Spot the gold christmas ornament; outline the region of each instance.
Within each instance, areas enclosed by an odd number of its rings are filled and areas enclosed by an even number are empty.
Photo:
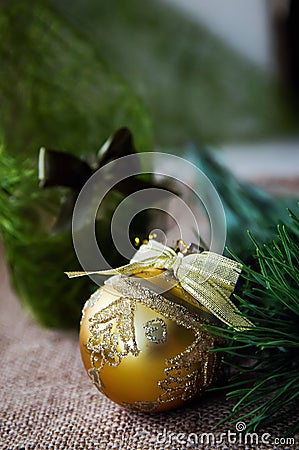
[[[140,247],[130,264],[114,270],[92,273],[117,274],[108,279],[91,297],[84,306],[80,331],[80,346],[83,363],[90,377],[98,389],[116,403],[133,409],[145,411],[160,411],[175,408],[196,397],[216,379],[220,364],[219,353],[209,352],[219,344],[217,338],[206,331],[204,325],[221,321],[237,329],[241,329],[254,325],[243,317],[235,306],[229,299],[242,267],[234,261],[211,252],[194,253],[188,254],[179,253],[151,239],[147,244]],[[86,275],[86,272],[69,272],[68,277]]]

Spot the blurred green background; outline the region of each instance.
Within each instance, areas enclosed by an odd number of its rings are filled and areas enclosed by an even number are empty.
[[[285,136],[298,132],[298,118],[291,89],[277,75],[265,70],[233,50],[207,28],[167,3],[161,1],[115,0],[111,1],[55,0],[36,0],[33,4],[20,0],[1,2],[0,30],[1,44],[1,125],[4,142],[10,152],[35,152],[42,142],[49,146],[72,150],[77,153],[86,149],[93,150],[119,126],[126,124],[132,129],[138,148],[145,150],[158,145],[177,145],[193,138],[205,143],[245,141]]]
[[[294,86],[276,73],[265,70],[237,52],[204,25],[164,1],[115,0],[111,1],[93,0],[37,0],[30,2],[23,0],[3,0],[0,6],[0,137],[1,141],[0,160],[0,224],[13,284],[21,298],[37,319],[46,326],[72,326],[78,323],[82,304],[95,287],[87,280],[66,281],[62,271],[79,268],[72,247],[70,228],[53,234],[53,226],[68,192],[64,187],[44,191],[38,187],[37,158],[39,147],[44,146],[72,153],[89,162],[93,162],[102,143],[122,125],[131,128],[137,151],[161,149],[184,155],[183,146],[190,141],[195,144],[190,159],[206,171],[222,196],[228,219],[228,244],[240,243],[240,235],[250,226],[260,230],[278,214],[279,203],[258,190],[241,185],[227,172],[222,170],[202,148],[202,144],[217,145],[233,142],[253,142],[266,139],[280,139],[298,135],[298,108]],[[102,237],[106,236],[108,223],[101,223]]]

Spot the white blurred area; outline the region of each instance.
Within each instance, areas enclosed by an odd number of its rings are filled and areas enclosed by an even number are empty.
[[[217,154],[218,159],[231,170],[237,177],[262,187],[269,192],[278,196],[299,196],[299,140],[286,140],[284,141],[276,141],[256,143],[251,145],[244,144],[223,146]]]
[[[283,61],[279,60],[279,25],[287,16],[289,9],[289,0],[160,0],[175,6],[184,11],[194,19],[203,25],[237,52],[263,70],[279,77],[284,72]],[[258,142],[250,144],[236,143],[220,146],[217,153],[221,162],[225,165],[240,178],[263,187],[270,192],[276,195],[299,195],[299,137],[292,136],[281,141]]]
[[[276,15],[286,14],[288,7],[288,0],[162,0],[174,5],[184,11],[194,19],[198,21],[238,52],[249,59],[264,70],[275,72],[277,69],[277,65],[273,43],[274,39],[274,33],[273,24]]]

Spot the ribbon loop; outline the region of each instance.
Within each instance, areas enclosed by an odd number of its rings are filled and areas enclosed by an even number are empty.
[[[178,275],[183,262],[183,257],[184,257],[182,253],[178,253],[170,268],[172,269],[175,277],[179,279],[179,275]]]
[[[183,289],[193,296],[196,302],[205,306],[210,312],[227,325],[239,330],[254,326],[253,323],[243,316],[239,310],[229,298],[233,291],[243,266],[237,262],[216,253],[205,251],[201,253],[189,254],[185,256],[181,253],[177,253],[172,249],[154,240],[150,240],[147,244],[142,245],[136,253],[130,263],[117,269],[89,272],[65,272],[71,278],[91,274],[113,275],[118,274],[128,276],[133,275],[152,268],[172,270],[175,277]]]

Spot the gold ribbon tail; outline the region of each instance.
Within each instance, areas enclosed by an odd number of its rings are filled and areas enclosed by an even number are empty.
[[[126,265],[118,267],[119,268],[97,271],[79,271],[63,272],[70,278],[74,278],[89,275],[96,275],[94,274],[103,275],[115,275],[119,274],[128,276],[136,274],[142,272],[143,270],[147,270],[151,268],[161,268],[161,269],[165,268],[166,260],[167,259],[163,256],[159,257],[154,257],[146,259],[142,261],[132,262]]]
[[[205,306],[210,312],[227,325],[232,327],[237,330],[242,330],[255,325],[243,315],[233,302],[229,298],[233,291],[237,282],[240,273],[242,269],[242,265],[230,259],[212,252],[203,252],[199,254],[193,254],[186,256],[177,271],[176,275],[179,280],[182,287],[195,298],[197,302]]]
[[[69,278],[73,278],[80,277],[88,275],[98,274],[101,272],[97,271],[73,271],[69,272],[64,272],[68,277]]]
[[[195,289],[187,282],[181,282],[181,286],[201,304],[205,306],[211,313],[227,325],[232,327],[236,330],[241,331],[255,325],[248,319],[247,319],[229,298],[221,292],[219,288],[209,281],[205,281],[206,285],[206,288],[199,288]],[[208,289],[212,290],[211,295],[207,294]]]

